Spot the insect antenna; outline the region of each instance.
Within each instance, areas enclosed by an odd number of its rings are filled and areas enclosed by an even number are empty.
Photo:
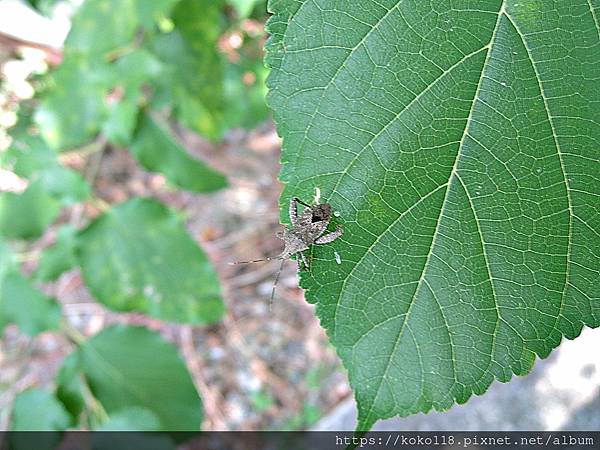
[[[277,259],[281,259],[278,257],[268,257],[266,258],[253,260],[245,261],[230,262],[227,264],[232,265],[245,264],[252,263],[268,261]]]
[[[269,303],[269,310],[271,313],[272,309],[272,306],[276,288],[277,284],[285,262],[285,258],[284,260],[282,257],[280,266],[275,278],[273,285]]]
[[[276,257],[268,257],[260,259],[245,261],[229,262],[229,265],[247,264],[252,263],[268,261],[280,259],[281,260],[281,264],[277,272],[273,285],[270,297],[269,306],[269,311],[272,311],[272,305],[274,297],[277,284],[285,262],[285,258],[279,256]]]

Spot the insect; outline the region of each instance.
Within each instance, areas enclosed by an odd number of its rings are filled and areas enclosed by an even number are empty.
[[[332,206],[327,203],[321,203],[310,205],[293,196],[290,202],[289,211],[291,226],[277,233],[277,237],[283,240],[285,245],[284,250],[278,256],[248,261],[233,262],[229,264],[243,264],[274,260],[281,260],[282,262],[276,276],[271,293],[270,304],[273,300],[276,286],[284,264],[285,260],[289,259],[296,254],[299,270],[310,268],[309,261],[303,252],[309,249],[312,244],[326,244],[332,242],[343,234],[342,226],[338,225],[335,231],[325,233],[332,217]],[[302,213],[298,212],[298,204],[304,206]]]

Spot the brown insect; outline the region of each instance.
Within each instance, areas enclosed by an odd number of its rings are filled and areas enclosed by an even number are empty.
[[[338,225],[335,231],[325,233],[332,217],[332,206],[327,203],[321,203],[314,205],[310,205],[295,197],[290,201],[289,212],[291,227],[277,233],[277,237],[283,240],[285,245],[284,249],[280,255],[256,260],[235,262],[229,264],[244,264],[281,259],[282,261],[274,282],[270,299],[271,304],[274,297],[275,289],[285,260],[290,259],[293,255],[297,255],[298,269],[309,269],[309,260],[303,252],[309,249],[312,244],[326,244],[332,242],[343,234],[342,226]],[[298,204],[305,206],[303,210],[299,215]]]

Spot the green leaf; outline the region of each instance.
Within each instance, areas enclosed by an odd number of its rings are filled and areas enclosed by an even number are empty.
[[[34,336],[44,331],[58,329],[61,313],[60,307],[54,299],[48,298],[32,285],[30,281],[15,270],[7,272],[0,281],[0,330],[9,323],[16,323],[22,332]]]
[[[377,419],[449,408],[487,390],[494,379],[506,382],[515,374],[527,374],[537,357],[546,357],[564,337],[575,338],[584,326],[600,326],[600,153],[600,88],[600,31],[596,1],[582,0],[466,1],[408,2],[399,0],[347,2],[272,0],[267,63],[271,66],[270,101],[284,142],[281,177],[286,186],[281,200],[284,208],[292,195],[309,200],[317,186],[345,225],[345,236],[329,245],[315,248],[312,269],[301,277],[309,301],[317,304],[317,313],[348,370],[359,409],[359,429],[369,429]],[[336,264],[333,251],[341,256],[342,264]]]
[[[257,4],[262,2],[262,0],[226,0],[235,10],[239,18],[242,19],[248,18],[251,14],[254,8]]]
[[[94,57],[105,57],[107,53],[130,45],[139,26],[150,27],[159,19],[167,15],[177,0],[89,0],[84,2],[74,18],[71,30],[64,46],[69,53],[76,53],[85,54]]]
[[[203,163],[189,156],[185,150],[168,131],[154,121],[148,114],[144,114],[141,118],[135,138],[130,149],[132,153],[144,168],[151,171],[163,173],[169,182],[180,188],[198,192],[210,192],[218,190],[227,185],[225,177],[220,173],[212,169]]]
[[[28,186],[24,192],[19,194],[8,192],[0,193],[0,234],[7,238],[18,239],[33,239],[39,237],[45,230],[56,218],[60,210],[60,203],[52,194],[45,189],[44,183],[40,180],[36,180]]]
[[[56,379],[57,388],[56,389],[56,397],[60,400],[72,417],[74,424],[78,423],[78,419],[86,404],[85,397],[85,393],[88,388],[82,372],[81,356],[79,352],[75,351],[67,356],[64,360]]]
[[[126,431],[130,430],[143,431],[153,431],[161,428],[160,421],[158,417],[152,411],[145,408],[137,407],[130,407],[118,411],[110,415],[109,420],[95,430],[100,431]]]
[[[120,311],[140,311],[163,320],[197,324],[213,323],[219,320],[224,311],[217,277],[207,257],[187,233],[178,219],[162,205],[152,200],[138,198],[119,205],[109,210],[89,225],[79,236],[79,259],[86,285],[97,299],[109,308]]]
[[[64,225],[59,229],[56,243],[43,251],[35,276],[39,280],[43,282],[56,280],[61,274],[72,269],[77,265],[76,252],[76,237],[77,229],[69,225]]]
[[[138,49],[126,55],[117,61],[114,68],[118,79],[117,90],[122,89],[122,98],[109,105],[108,117],[102,126],[102,132],[110,142],[120,145],[129,145],[137,122],[140,105],[144,99],[140,88],[145,84],[151,84],[158,78],[162,76],[164,69],[160,61],[151,53],[144,49]]]
[[[63,431],[69,426],[70,420],[69,416],[59,401],[48,391],[34,388],[25,391],[19,394],[15,399],[13,404],[11,429],[14,431]]]
[[[258,56],[262,43],[262,38],[253,38],[245,36],[243,45],[239,52],[239,60],[235,62],[229,62],[225,65],[223,89],[224,103],[224,120],[226,128],[237,127],[241,126],[247,129],[251,129],[266,119],[269,113],[266,102],[267,87],[265,83],[269,71]]]
[[[152,41],[152,49],[168,67],[168,73],[163,80],[163,89],[169,92],[170,98],[175,105],[177,115],[183,124],[209,138],[215,140],[221,137],[224,130],[223,123],[223,94],[222,90],[223,68],[223,61],[217,50],[217,41],[223,30],[222,12],[223,4],[222,0],[217,1],[207,0],[181,0],[174,9],[172,19],[176,30]]]
[[[44,190],[59,200],[64,205],[68,205],[86,200],[90,196],[91,189],[88,183],[76,172],[61,165],[57,158],[57,154],[38,136],[21,135],[3,155],[2,163],[20,177],[28,178],[31,182],[39,180]]]
[[[202,418],[202,405],[198,394],[183,361],[173,346],[163,340],[159,334],[141,327],[112,326],[85,342],[80,349],[83,370],[94,395],[112,418],[112,425],[127,424],[157,431],[184,431],[199,430]],[[134,423],[131,414],[132,408],[148,410],[143,417],[138,417]]]
[[[52,75],[52,84],[35,113],[34,118],[40,129],[42,135],[46,142],[55,150],[67,150],[81,145],[85,143],[98,133],[101,124],[108,114],[105,98],[113,84],[113,76],[110,66],[99,59],[88,59],[79,55],[67,56],[62,64]]]

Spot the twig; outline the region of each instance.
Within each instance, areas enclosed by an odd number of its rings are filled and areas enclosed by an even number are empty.
[[[179,336],[180,347],[185,360],[192,375],[194,381],[203,400],[203,406],[206,413],[204,417],[212,422],[210,429],[214,431],[226,429],[226,422],[222,414],[222,411],[218,409],[217,405],[224,405],[225,401],[215,389],[210,389],[204,380],[202,363],[193,344],[193,338],[192,327],[188,325],[179,326]]]

